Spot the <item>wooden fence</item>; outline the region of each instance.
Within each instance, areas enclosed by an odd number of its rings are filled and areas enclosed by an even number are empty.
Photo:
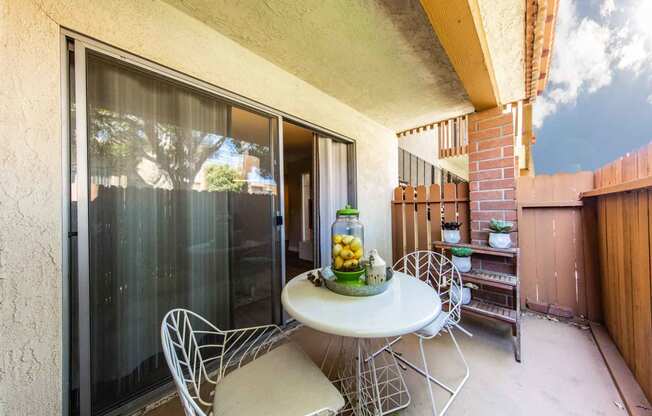
[[[519,233],[519,246],[521,250],[521,297],[523,305],[538,310],[548,310],[552,307],[557,314],[565,314],[589,317],[594,320],[599,317],[599,295],[596,290],[595,261],[595,254],[584,244],[583,203],[580,199],[581,193],[593,189],[593,171],[570,174],[545,175],[519,178],[517,190]]]
[[[650,245],[652,241],[652,144],[611,163],[595,172],[596,189],[582,194],[585,205],[593,210],[597,226],[596,250],[599,254],[598,265],[600,280],[603,320],[611,336],[648,398],[652,399],[652,285]]]
[[[469,190],[468,183],[445,183],[442,189],[437,183],[429,186],[405,187],[395,187],[392,208],[392,216],[393,258],[395,262],[404,255],[418,249],[427,250],[432,248],[432,242],[441,240],[441,222],[457,221],[462,223],[461,232],[463,242],[470,242]]]

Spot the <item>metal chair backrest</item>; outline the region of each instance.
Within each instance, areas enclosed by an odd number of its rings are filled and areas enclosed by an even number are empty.
[[[205,363],[204,353],[197,339],[197,332],[208,335],[212,334],[219,340],[223,341],[224,333],[202,317],[190,311],[183,309],[173,309],[166,314],[162,322],[161,333],[164,354],[179,394],[186,416],[206,416],[201,407],[210,405],[210,401],[202,399],[201,393],[202,383],[206,381],[210,382]],[[214,352],[213,356],[221,354],[221,342],[213,345]]]
[[[242,366],[267,352],[280,343],[284,335],[278,326],[270,325],[232,330],[221,330],[200,315],[186,309],[173,309],[166,314],[161,324],[161,336],[165,358],[170,369],[182,403],[187,416],[205,416],[203,408],[214,405],[210,398],[205,398],[201,395],[208,393],[204,387],[208,383],[213,388],[229,371]]]
[[[429,284],[439,294],[442,304],[442,310],[449,314],[447,325],[453,325],[458,323],[461,315],[462,287],[462,283],[461,276],[457,268],[452,261],[441,254],[430,251],[423,250],[410,253],[401,258],[394,264],[393,270],[405,273]],[[451,291],[457,292],[457,295],[451,296]]]

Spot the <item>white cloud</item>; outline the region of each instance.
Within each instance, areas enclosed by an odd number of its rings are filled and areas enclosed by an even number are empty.
[[[615,10],[616,6],[614,0],[604,0],[601,5],[600,10],[600,12],[601,16],[606,17],[610,16]]]
[[[533,114],[532,121],[534,128],[538,128],[542,127],[544,119],[548,116],[552,114],[556,111],[556,104],[554,103],[545,96],[541,96],[535,102]]]
[[[649,59],[649,55],[646,46],[646,38],[642,35],[636,34],[629,39],[620,47],[615,49],[614,54],[618,59],[617,68],[621,70],[632,70],[636,75],[640,73],[643,67]]]
[[[582,91],[593,92],[600,88],[609,84],[612,78],[611,57],[608,51],[611,32],[606,26],[602,26],[593,20],[586,18],[579,20],[576,11],[575,3],[570,1],[562,1],[559,5],[555,42],[559,47],[555,48],[549,82],[553,88],[535,104],[534,118],[536,127],[540,127],[546,116],[554,113],[560,104],[574,104]]]
[[[580,95],[592,93],[610,84],[616,71],[629,71],[636,77],[647,70],[650,75],[652,67],[652,0],[640,0],[628,2],[626,7],[616,9],[615,0],[603,0],[600,6],[601,21],[585,17],[580,19],[577,14],[576,0],[566,0],[559,3],[555,41],[555,48],[549,80],[548,89],[544,97],[540,97],[535,104],[534,119],[535,127],[540,127],[546,117],[556,112],[559,106],[574,105]]]

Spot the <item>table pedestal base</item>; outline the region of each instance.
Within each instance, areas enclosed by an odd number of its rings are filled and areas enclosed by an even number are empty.
[[[345,398],[346,404],[339,414],[344,415],[369,416],[379,416],[395,412],[408,406],[411,399],[396,357],[392,354],[373,354],[387,346],[391,347],[386,339],[356,339],[337,337],[331,337],[322,362],[322,370],[333,382]]]

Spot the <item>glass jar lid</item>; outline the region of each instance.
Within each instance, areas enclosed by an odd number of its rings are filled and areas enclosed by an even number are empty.
[[[337,210],[336,214],[339,216],[358,216],[359,214],[359,210],[351,207],[351,206],[347,204],[344,208]]]

